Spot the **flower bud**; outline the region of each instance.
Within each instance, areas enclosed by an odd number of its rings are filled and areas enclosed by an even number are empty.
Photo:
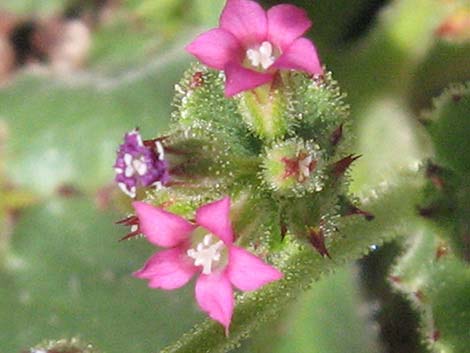
[[[263,176],[270,188],[283,194],[290,195],[294,194],[301,195],[306,192],[314,192],[322,190],[324,185],[323,160],[322,162],[320,147],[312,141],[305,141],[292,139],[278,144],[267,150],[263,167]]]

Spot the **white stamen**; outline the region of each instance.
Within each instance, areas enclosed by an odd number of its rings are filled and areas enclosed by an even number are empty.
[[[156,190],[160,190],[163,189],[163,185],[161,181],[158,181],[152,184],[152,186],[154,186]]]
[[[135,158],[131,155],[127,153],[124,156],[124,161],[126,165],[125,174],[126,177],[128,178],[132,177],[135,173],[137,173],[141,176],[146,174],[148,170],[147,166],[145,162],[145,158],[142,156],[139,158]]]
[[[308,155],[308,156],[298,161],[299,171],[301,179],[303,180],[309,177],[310,175],[310,165],[312,161],[312,156]]]
[[[125,177],[129,178],[133,176],[135,171],[132,165],[128,165],[125,170]]]
[[[121,168],[115,168],[115,172],[118,174],[122,174],[123,173],[123,169]]]
[[[130,165],[133,159],[132,155],[128,153],[127,152],[124,156],[124,158],[123,158],[126,165]]]
[[[126,184],[124,183],[118,183],[119,188],[127,195],[132,198],[134,198],[136,195],[136,188],[134,187],[133,186],[130,190],[128,189]]]
[[[250,62],[253,67],[257,68],[261,65],[262,69],[266,70],[275,62],[276,58],[273,54],[273,48],[272,44],[268,41],[264,41],[257,49],[251,48],[246,51],[246,56]]]
[[[202,242],[198,243],[195,250],[194,248],[187,250],[187,255],[194,259],[194,265],[203,267],[202,273],[206,275],[212,273],[212,267],[214,262],[220,261],[221,257],[221,251],[225,248],[224,243],[220,240],[216,242],[213,238],[211,234],[206,234],[203,239]]]
[[[252,49],[248,49],[246,53],[247,57],[250,61],[250,62],[253,67],[258,67],[260,63],[260,55],[259,51]]]
[[[132,162],[132,166],[137,173],[142,176],[143,174],[144,176],[147,172],[147,166],[145,162],[143,157],[139,158],[141,159],[134,159]]]
[[[158,158],[159,160],[163,160],[164,158],[164,149],[162,144],[160,143],[162,142],[156,141],[155,145],[156,145],[157,150],[158,154]]]

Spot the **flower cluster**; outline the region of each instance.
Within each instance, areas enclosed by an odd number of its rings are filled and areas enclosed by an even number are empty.
[[[249,90],[273,81],[277,70],[290,69],[302,71],[314,75],[323,73],[315,47],[310,40],[301,36],[312,26],[304,10],[292,5],[284,4],[275,6],[266,11],[256,2],[248,0],[228,0],[220,18],[219,27],[202,34],[186,47],[187,51],[193,55],[206,65],[217,70],[224,70],[226,77],[225,96],[232,96],[243,91]]]
[[[116,161],[114,166],[116,174],[115,180],[120,189],[129,196],[133,198],[136,196],[137,188],[141,186],[143,187],[154,186],[159,187],[165,184],[169,178],[167,164],[164,158],[164,151],[160,142],[155,141],[144,142],[141,137],[140,132],[136,129],[125,135],[124,142],[119,148]]]
[[[243,291],[253,291],[284,276],[280,271],[263,260],[237,245],[230,215],[230,196],[201,206],[200,199],[216,200],[225,194],[238,195],[249,183],[257,185],[250,190],[262,190],[267,194],[281,194],[290,200],[323,191],[328,172],[328,157],[321,148],[316,135],[298,139],[296,128],[299,122],[288,121],[293,115],[285,114],[286,106],[283,95],[290,96],[281,89],[272,91],[269,83],[276,82],[299,81],[303,86],[301,94],[317,89],[316,82],[324,80],[321,89],[328,90],[327,78],[311,79],[311,75],[322,75],[323,71],[314,44],[302,35],[312,26],[305,11],[293,5],[277,5],[266,11],[256,2],[249,0],[227,0],[218,27],[199,36],[185,48],[209,68],[224,71],[224,76],[200,66],[188,76],[191,80],[176,88],[181,97],[181,122],[175,114],[177,127],[165,138],[165,149],[171,156],[171,183],[169,183],[169,166],[165,158],[162,144],[157,140],[143,141],[137,129],[128,133],[119,149],[115,165],[116,181],[121,189],[135,199],[139,187],[167,185],[165,191],[154,192],[151,203],[140,201],[133,202],[134,214],[119,223],[133,227],[125,239],[142,233],[149,242],[164,249],[154,254],[134,276],[148,281],[149,287],[170,290],[181,288],[196,275],[195,296],[200,308],[212,318],[223,325],[228,333],[234,309],[234,288]],[[282,209],[282,205],[272,213],[272,227],[282,226],[280,233],[290,232],[299,234],[305,231],[308,221],[311,229],[322,215],[316,210],[310,214],[308,210],[300,215],[295,211],[303,207],[300,203],[290,209]],[[322,231],[316,239],[313,231],[306,235],[318,240],[314,245],[328,256]],[[318,134],[313,118],[303,120],[310,130]],[[229,97],[250,90],[239,99],[226,99],[221,93],[225,84],[224,95]],[[195,212],[195,219],[188,221],[179,215]],[[264,100],[250,99],[259,92],[270,97]],[[331,149],[332,155],[342,135],[338,133]],[[285,220],[299,223],[298,227],[284,227]],[[336,168],[337,180],[341,177],[339,169],[350,165],[343,163]],[[307,74],[288,73],[283,70],[299,71]],[[173,207],[179,214],[168,212],[168,207]],[[237,227],[242,222],[238,216],[234,221]],[[335,122],[335,127],[342,126],[342,121]],[[231,120],[232,114],[241,121]],[[264,180],[260,185],[260,172]],[[224,184],[237,185],[237,189]]]

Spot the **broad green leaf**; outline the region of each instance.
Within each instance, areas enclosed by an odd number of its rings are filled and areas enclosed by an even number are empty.
[[[370,320],[371,313],[367,309],[367,305],[361,298],[361,294],[357,285],[357,271],[353,267],[340,269],[335,273],[318,281],[309,291],[301,295],[293,305],[289,306],[274,325],[270,325],[245,346],[240,352],[275,353],[290,353],[294,350],[298,353],[368,353],[378,353],[378,347],[376,333],[373,329]]]
[[[8,89],[0,91],[0,120],[7,125],[10,132],[6,148],[6,175],[17,184],[43,195],[49,194],[63,184],[72,184],[83,190],[92,191],[110,182],[113,177],[112,166],[114,162],[115,152],[125,132],[139,126],[145,139],[153,137],[165,128],[170,114],[173,86],[187,64],[187,59],[180,44],[168,52],[153,58],[146,65],[134,68],[113,77],[101,76],[98,72],[77,74],[58,80],[24,77]]]
[[[406,108],[404,103],[400,104],[400,98],[396,96],[373,101],[362,113],[361,120],[355,122],[356,144],[354,151],[361,156],[352,169],[352,185],[353,191],[367,192],[372,186],[382,182],[391,182],[406,169],[411,167],[416,168],[425,154],[422,146],[415,137],[418,133],[418,123],[412,120],[410,113]]]
[[[174,292],[157,291],[148,288],[145,282],[132,277],[131,273],[143,265],[148,256],[156,250],[143,239],[118,243],[119,234],[125,234],[127,229],[112,224],[118,216],[110,212],[98,211],[93,203],[81,198],[56,200],[25,210],[13,234],[10,254],[4,267],[0,272],[0,352],[19,352],[45,339],[80,337],[85,341],[92,343],[100,350],[110,353],[155,351],[169,343],[192,325],[196,318],[203,317],[194,304],[191,286]]]

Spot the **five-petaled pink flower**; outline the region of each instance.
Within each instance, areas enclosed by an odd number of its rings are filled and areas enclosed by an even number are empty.
[[[227,333],[231,321],[234,305],[233,286],[243,291],[250,291],[255,290],[270,282],[278,280],[282,277],[282,273],[247,251],[234,245],[234,234],[229,216],[230,208],[230,198],[226,197],[220,200],[204,205],[197,210],[195,224],[188,221],[177,215],[143,202],[134,202],[133,205],[139,220],[139,228],[151,243],[168,249],[156,253],[149,259],[142,269],[134,273],[136,277],[149,280],[149,287],[170,290],[178,288],[186,284],[194,274],[200,273],[199,277],[196,282],[195,291],[196,299],[202,310],[208,313],[211,318],[221,323],[225,328]]]
[[[322,68],[315,47],[311,41],[301,36],[310,28],[311,22],[308,18],[305,11],[293,5],[283,4],[275,6],[266,11],[256,2],[248,0],[228,0],[220,18],[219,27],[203,33],[187,46],[186,50],[195,56],[203,63],[212,68],[225,71],[226,78],[225,95],[232,96],[243,91],[249,90],[267,83],[273,80],[275,72],[280,69],[291,69],[303,71],[313,75],[323,73]]]

